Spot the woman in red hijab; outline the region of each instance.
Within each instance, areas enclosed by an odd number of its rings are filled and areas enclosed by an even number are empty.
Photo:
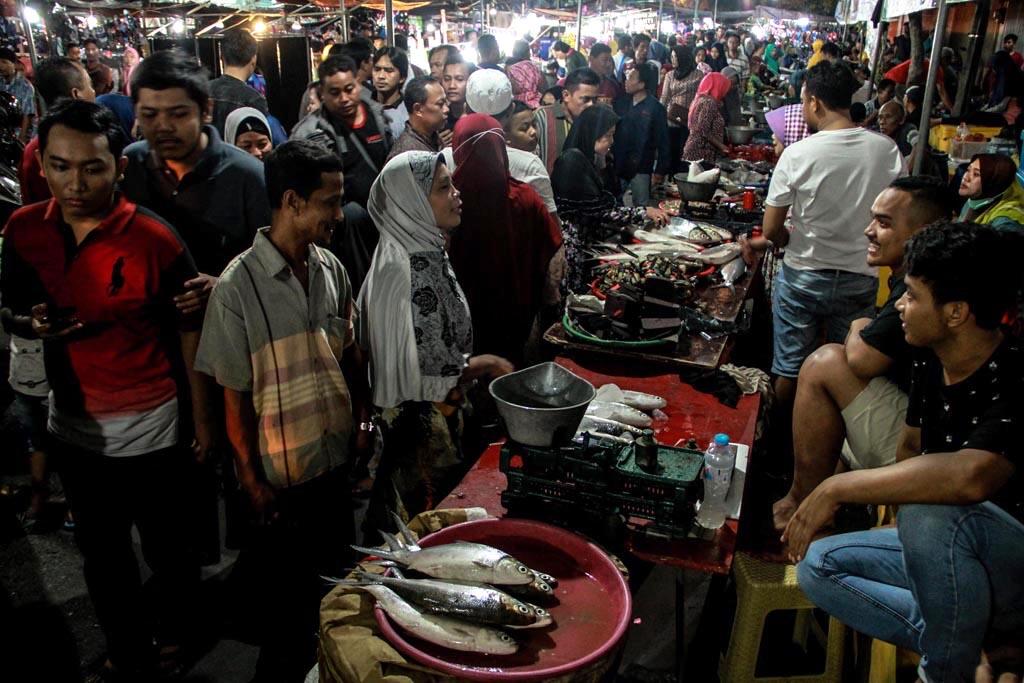
[[[714,160],[720,152],[724,156],[727,152],[724,143],[724,120],[721,110],[721,104],[732,85],[730,79],[718,72],[713,72],[705,75],[698,88],[697,93],[689,112],[688,122],[690,133],[684,148],[682,158],[688,161]]]
[[[454,130],[453,147],[456,166],[452,181],[463,197],[462,224],[451,236],[449,253],[456,276],[468,300],[474,329],[474,352],[500,355],[518,366],[522,361],[524,347],[542,303],[550,262],[562,244],[561,230],[540,197],[531,186],[509,177],[505,137],[501,125],[492,117],[480,113],[461,117]]]

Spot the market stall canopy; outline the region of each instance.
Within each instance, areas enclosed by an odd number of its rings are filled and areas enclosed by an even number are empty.
[[[883,15],[887,21],[891,21],[903,16],[926,10],[934,9],[938,6],[936,0],[885,0],[886,4],[883,13]],[[965,3],[972,0],[947,0],[947,4]],[[841,7],[845,0],[841,0],[839,4]]]
[[[345,7],[350,10],[360,7],[381,11],[385,11],[385,4],[383,0],[370,0],[366,1],[358,0],[345,0]],[[398,12],[407,12],[422,8],[432,4],[431,0],[422,1],[406,2],[399,0],[396,0],[392,3],[393,11]],[[314,4],[322,8],[335,9],[340,8],[340,0],[314,0]]]

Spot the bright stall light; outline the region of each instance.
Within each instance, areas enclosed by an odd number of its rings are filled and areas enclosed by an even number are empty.
[[[91,14],[86,17],[86,23],[87,27],[91,29],[96,28],[99,24],[99,20],[93,15]]]
[[[213,25],[215,29],[219,30],[223,30],[225,27],[225,25],[223,21],[218,20],[214,25]]]
[[[253,23],[252,28],[254,33],[261,34],[265,32],[267,27],[265,21],[262,19],[258,19]]]
[[[24,17],[30,24],[34,24],[38,25],[43,23],[40,15],[37,10],[30,6],[25,5],[24,10]]]
[[[427,33],[432,34],[436,31],[436,27],[435,26],[432,22],[428,22],[423,30]]]
[[[291,24],[291,28],[292,30],[297,32],[302,30],[302,26],[300,22],[297,20]]]
[[[660,33],[666,35],[672,34],[676,32],[676,25],[670,20],[662,19],[660,26]]]
[[[806,17],[799,17],[795,22],[796,25],[802,28],[806,28],[810,23],[810,19]]]
[[[760,25],[755,25],[751,28],[751,32],[758,41],[762,41],[767,37],[767,33],[764,27]]]
[[[174,20],[171,26],[171,31],[176,34],[180,34],[184,33],[185,29],[185,23],[183,19],[179,18]]]
[[[490,16],[495,17],[498,13],[498,12],[497,8],[493,7],[492,6],[489,10],[489,12]]]

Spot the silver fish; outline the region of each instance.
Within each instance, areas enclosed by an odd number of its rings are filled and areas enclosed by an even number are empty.
[[[496,628],[467,622],[449,617],[431,614],[425,614],[411,605],[390,589],[381,585],[366,585],[359,588],[371,594],[392,619],[405,630],[421,639],[439,646],[454,650],[499,655],[514,654],[518,649],[519,645],[510,635]]]
[[[587,407],[586,414],[590,416],[599,417],[641,428],[649,427],[652,421],[650,416],[624,403],[593,400]]]
[[[358,570],[355,583],[362,585],[369,583],[388,587],[404,599],[415,604],[421,610],[429,613],[455,617],[475,622],[504,626],[533,626],[538,619],[535,606],[523,602],[498,589],[482,584],[473,585],[429,579],[410,579],[373,574]]]
[[[549,574],[543,573],[534,572],[538,579],[539,579],[548,585],[552,588],[556,588],[558,585],[558,580]]]
[[[743,277],[746,271],[746,264],[742,258],[737,258],[721,267],[720,272],[722,279],[722,284],[718,286],[724,286],[733,289],[735,284]]]
[[[554,624],[553,616],[547,610],[535,605],[528,605],[536,613],[536,618],[533,623],[525,625],[507,625],[507,628],[519,630],[541,628]]]
[[[667,402],[663,397],[645,393],[627,390],[622,391],[623,397],[622,402],[636,409],[649,412],[657,409],[661,409],[667,407]]]
[[[535,577],[532,571],[524,564],[501,550],[482,544],[461,542],[447,544],[414,550],[406,548],[373,549],[352,545],[356,551],[395,562],[404,567],[434,578],[473,581],[497,585],[518,585],[531,583]]]
[[[512,596],[524,601],[527,605],[539,601],[550,601],[555,597],[553,589],[549,583],[538,578],[530,584],[526,584],[510,586],[503,586],[502,590]],[[484,584],[469,582],[456,582],[463,585],[491,587]],[[394,568],[391,573],[395,573]]]
[[[625,434],[631,434],[634,436],[640,436],[644,430],[617,421],[592,415],[585,415],[577,429],[577,433],[585,431],[600,432],[617,436],[621,436]]]

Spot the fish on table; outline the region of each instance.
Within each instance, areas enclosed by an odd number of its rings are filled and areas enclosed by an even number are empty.
[[[417,609],[388,587],[378,584],[370,584],[356,587],[370,594],[393,621],[406,631],[423,640],[442,647],[460,651],[499,655],[515,654],[519,647],[518,642],[507,633],[492,626],[474,623],[447,616],[425,613]]]

